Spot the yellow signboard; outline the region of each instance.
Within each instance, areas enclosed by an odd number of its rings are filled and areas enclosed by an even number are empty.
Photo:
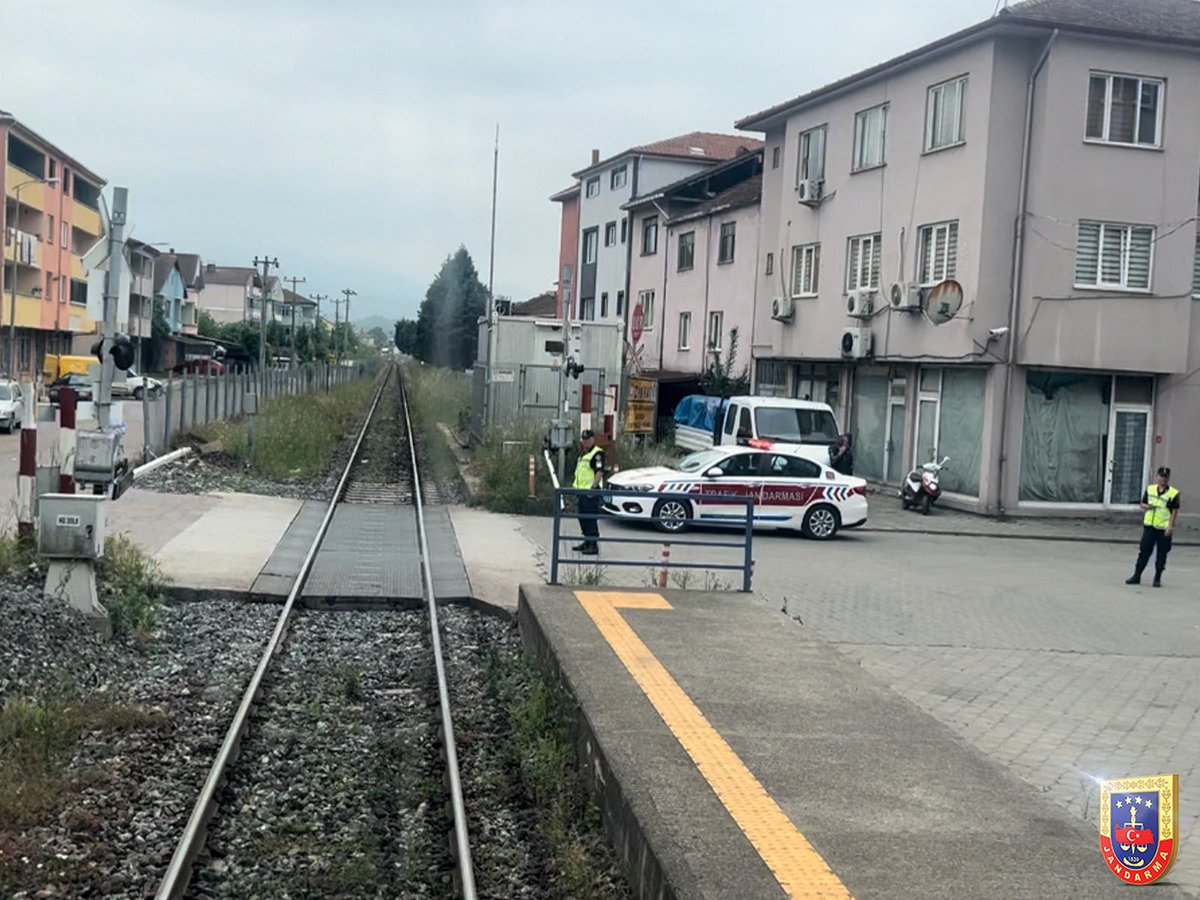
[[[630,378],[628,384],[628,395],[626,400],[623,430],[625,434],[654,434],[657,388],[657,383],[654,379],[640,378]]]

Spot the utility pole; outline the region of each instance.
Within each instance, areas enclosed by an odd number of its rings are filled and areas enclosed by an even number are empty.
[[[335,326],[332,338],[333,342],[333,349],[335,356],[336,363],[340,365],[340,356],[339,341],[340,323],[339,314],[341,305],[344,301],[340,298],[336,296],[332,299],[335,304]]]
[[[266,320],[267,314],[269,270],[271,266],[278,268],[279,264],[278,259],[265,255],[261,259],[256,256],[253,261],[254,267],[262,265],[262,276],[260,294],[260,337],[259,360],[259,383],[263,386],[256,392],[265,394],[266,364]]]
[[[345,323],[348,330],[350,327],[350,305],[352,296],[357,296],[357,292],[347,288],[340,291],[344,295],[345,311]],[[337,360],[339,368],[341,364],[341,348],[344,349],[344,339],[340,344]]]
[[[317,314],[315,322],[315,326],[318,332],[321,327],[321,305],[322,301],[328,300],[330,296],[326,295],[317,294],[315,295],[309,295],[309,299],[317,302]],[[316,343],[315,330],[314,335],[310,341],[310,348],[313,352],[314,360],[316,357]]]
[[[119,294],[124,256],[124,236],[128,199],[128,189],[121,187],[113,187],[113,204],[110,221],[108,268],[103,299],[103,314],[99,395],[96,402],[97,420],[101,431],[108,432],[111,427],[112,387],[114,371],[113,349],[119,300]]]
[[[494,271],[496,204],[498,175],[498,146],[500,126],[497,122],[494,148],[490,246],[489,257],[487,357],[486,380],[484,399],[484,429],[489,429],[494,415],[494,404],[492,380],[495,365],[497,320],[497,311],[494,294]]]
[[[307,282],[305,277],[294,277],[284,278],[283,281],[292,283],[293,300],[289,303],[291,310],[291,366],[294,367],[296,363],[296,323],[295,318],[296,310],[295,306],[296,292],[296,285]]]

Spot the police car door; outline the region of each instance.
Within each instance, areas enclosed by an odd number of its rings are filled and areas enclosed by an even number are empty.
[[[726,495],[740,497],[749,497],[755,502],[755,514],[763,483],[761,470],[766,454],[752,451],[732,454],[709,471],[712,475],[705,477],[701,492],[705,495]],[[710,501],[706,500],[699,511],[701,519],[741,521],[745,514],[745,506],[735,501],[725,500]]]
[[[771,453],[766,455],[763,483],[760,498],[761,507],[758,518],[765,523],[780,526],[799,527],[807,506],[823,491],[821,466],[810,460],[782,453]]]

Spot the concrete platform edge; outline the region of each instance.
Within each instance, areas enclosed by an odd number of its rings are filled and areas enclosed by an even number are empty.
[[[544,584],[519,586],[517,621],[523,646],[545,674],[563,687],[575,704],[576,714],[573,723],[577,762],[592,795],[599,805],[606,835],[617,853],[639,900],[678,900],[675,885],[687,882],[687,874],[663,859],[657,851],[653,827],[628,798],[621,773],[615,772],[586,710],[578,700],[580,693],[573,682],[572,673],[564,669],[536,616],[532,614],[526,600],[526,587],[544,588]]]

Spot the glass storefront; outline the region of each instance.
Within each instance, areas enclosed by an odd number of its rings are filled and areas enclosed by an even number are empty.
[[[855,461],[855,475],[883,481],[884,473],[890,380],[887,375],[871,375],[860,373],[855,373],[853,395],[853,423],[851,429]]]

